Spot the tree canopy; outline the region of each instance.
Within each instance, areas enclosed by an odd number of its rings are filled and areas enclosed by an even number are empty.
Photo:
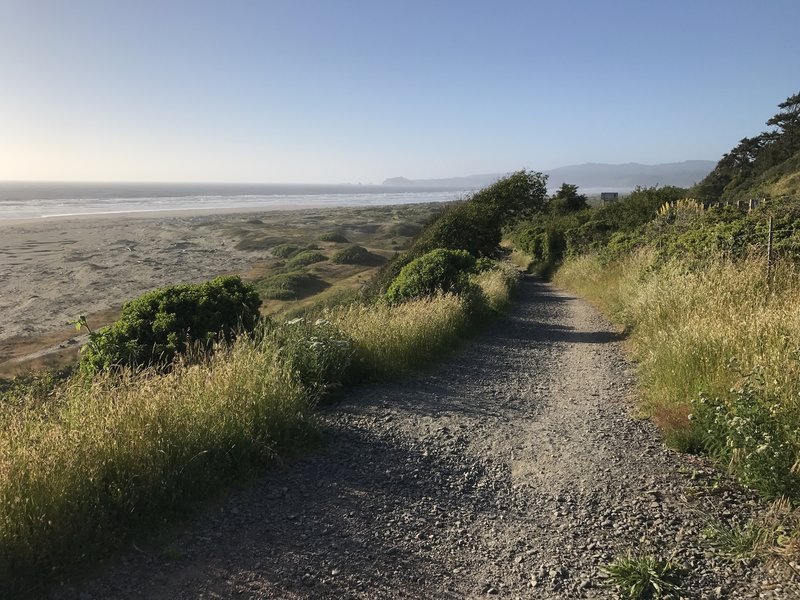
[[[748,192],[758,178],[769,170],[778,166],[800,152],[800,93],[796,93],[778,105],[779,111],[765,123],[773,128],[754,137],[745,137],[730,151],[724,155],[710,174],[693,189],[694,195],[705,201],[732,200]]]

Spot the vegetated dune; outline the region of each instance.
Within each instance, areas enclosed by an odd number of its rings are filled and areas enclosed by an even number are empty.
[[[41,220],[0,224],[0,312],[3,316],[3,326],[0,330],[0,377],[41,364],[59,365],[74,359],[82,335],[68,323],[82,314],[88,315],[92,329],[112,321],[123,303],[153,288],[176,283],[198,283],[222,274],[241,274],[252,279],[275,276],[287,271],[280,262],[288,257],[275,256],[271,251],[282,245],[301,251],[313,246],[330,256],[340,248],[338,241],[324,242],[316,240],[323,232],[340,231],[350,239],[388,257],[409,244],[411,230],[399,231],[387,238],[382,225],[391,226],[393,222],[423,224],[440,208],[435,204],[356,208],[329,208],[255,213],[191,214],[160,216],[123,215]],[[289,270],[306,269],[307,286],[265,306],[271,312],[284,310],[298,298],[308,300],[318,292],[335,293],[341,280],[347,289],[357,283],[358,268],[334,269],[300,259]],[[380,254],[373,254],[374,262],[363,269],[376,267],[383,259]]]

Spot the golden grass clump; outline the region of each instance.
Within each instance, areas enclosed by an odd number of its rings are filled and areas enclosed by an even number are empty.
[[[508,259],[515,265],[525,272],[531,272],[531,268],[533,261],[533,257],[530,255],[516,248],[514,248],[508,256]]]
[[[705,211],[705,205],[693,198],[684,198],[674,201],[665,203],[658,209],[657,214],[661,217],[674,216],[683,213],[701,213]]]
[[[104,376],[90,383],[75,378],[56,391],[56,396],[44,407],[0,407],[3,432],[0,443],[0,583],[6,583],[37,569],[50,572],[49,565],[66,565],[122,536],[133,524],[152,521],[179,508],[185,501],[213,490],[221,482],[276,457],[279,451],[310,431],[311,416],[305,391],[277,360],[276,349],[242,340],[229,349],[221,350],[198,365],[177,365],[167,376],[151,372]]]
[[[349,306],[330,309],[324,314],[327,319],[353,341],[355,348],[353,366],[358,376],[370,379],[398,375],[424,364],[458,342],[459,336],[469,325],[469,317],[464,299],[451,293],[434,297],[415,300],[396,305],[380,304],[367,306],[354,304]]]
[[[484,271],[476,276],[474,281],[479,286],[483,293],[490,309],[497,312],[501,311],[509,304],[512,293],[520,278],[520,273],[515,268],[508,264],[503,263],[499,263],[497,268]]]

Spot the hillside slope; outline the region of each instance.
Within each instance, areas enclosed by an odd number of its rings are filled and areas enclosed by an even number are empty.
[[[750,182],[746,182],[741,188],[737,188],[734,193],[739,194],[743,197],[787,197],[800,198],[800,150],[789,159],[769,169]]]
[[[797,195],[800,174],[800,92],[789,97],[778,105],[779,111],[765,123],[772,128],[753,137],[744,137],[736,146],[723,156],[714,168],[693,190],[693,196],[707,202],[739,200],[752,196],[784,197]]]

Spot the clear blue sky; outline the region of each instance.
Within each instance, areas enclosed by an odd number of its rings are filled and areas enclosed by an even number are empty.
[[[800,3],[796,0],[636,0],[470,1],[362,0],[201,1],[159,0],[0,0],[0,179],[303,182],[379,182],[388,176],[441,177],[529,168],[538,170],[585,162],[668,162],[689,159],[717,159],[742,137],[760,132],[780,101],[800,90]]]

